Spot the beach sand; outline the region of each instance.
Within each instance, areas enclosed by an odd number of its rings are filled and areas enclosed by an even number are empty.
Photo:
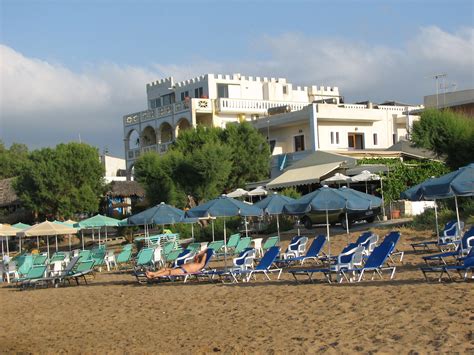
[[[421,262],[420,254],[408,252],[405,256],[403,265],[398,264],[395,280],[366,281],[358,284],[328,284],[323,281],[312,284],[296,284],[288,274],[283,273],[281,281],[264,282],[260,275],[257,281],[246,284],[229,285],[202,283],[172,283],[148,285],[138,285],[130,273],[112,272],[98,273],[88,286],[53,288],[21,291],[5,286],[0,287],[1,326],[0,339],[0,352],[67,353],[208,353],[213,352],[236,353],[355,353],[408,353],[447,352],[474,353],[474,282],[426,283],[417,267]],[[409,251],[411,241],[428,239],[430,234],[401,229],[403,237],[398,249]],[[346,234],[332,237],[332,250],[338,252],[347,243]],[[381,237],[387,230],[375,230]],[[351,236],[354,241],[359,233],[355,232]]]

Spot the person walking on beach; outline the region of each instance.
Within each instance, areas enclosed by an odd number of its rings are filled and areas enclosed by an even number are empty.
[[[207,250],[204,250],[198,254],[194,257],[193,262],[182,265],[176,268],[163,268],[154,272],[150,271],[146,271],[146,277],[149,279],[157,278],[163,276],[183,275],[184,274],[198,272],[204,267],[206,262]]]

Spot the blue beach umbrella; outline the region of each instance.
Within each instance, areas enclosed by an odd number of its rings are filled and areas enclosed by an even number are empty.
[[[128,223],[134,225],[157,224],[164,225],[169,224],[173,224],[181,222],[184,217],[184,211],[164,203],[165,202],[161,202],[161,203],[144,211],[143,211],[128,218]]]
[[[279,215],[283,213],[284,206],[287,204],[295,201],[295,199],[284,195],[280,195],[275,192],[275,193],[269,195],[262,200],[254,204],[254,206],[261,208],[265,214],[276,215],[277,220],[277,224],[278,236],[280,236]]]
[[[328,245],[330,254],[330,244],[329,221],[328,215],[330,211],[365,210],[370,208],[371,204],[370,200],[355,196],[351,197],[346,196],[338,190],[325,186],[300,198],[291,203],[285,205],[284,209],[285,213],[295,215],[308,213],[312,211],[326,211],[326,221]]]
[[[226,236],[226,222],[225,217],[242,216],[258,216],[262,214],[262,209],[245,203],[223,195],[219,197],[204,203],[186,211],[186,217],[195,218],[224,217],[224,250],[225,268],[226,266],[227,249],[226,247],[227,243]]]
[[[473,163],[437,178],[431,179],[422,184],[422,191],[424,198],[430,200],[454,197],[457,217],[459,228],[460,226],[460,222],[457,198],[459,196],[474,196],[474,163]]]

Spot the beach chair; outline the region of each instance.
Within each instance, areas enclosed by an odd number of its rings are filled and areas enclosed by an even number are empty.
[[[227,245],[226,246],[229,251],[229,249],[231,250],[237,247],[241,237],[240,233],[238,233],[230,235],[227,241]]]
[[[43,265],[46,264],[46,263],[48,259],[48,255],[46,254],[39,254],[34,256],[33,257],[33,266]]]
[[[182,250],[173,262],[173,267],[175,268],[187,263],[190,261],[192,261],[194,257],[196,254],[195,252],[188,249],[183,249],[185,250]]]
[[[399,262],[401,263],[403,262],[404,252],[397,249],[397,245],[399,241],[401,238],[401,233],[398,231],[390,231],[384,238],[384,239],[381,244],[387,243],[388,244],[393,243],[394,247],[389,255],[389,260],[394,263],[396,263],[394,259],[395,255],[400,257]]]
[[[34,256],[32,255],[22,255],[15,259],[16,261],[17,269],[17,273],[20,278],[27,275],[33,265],[33,260]]]
[[[282,255],[284,259],[298,257],[303,253],[304,253],[306,249],[306,245],[308,241],[308,237],[301,236],[297,235],[299,236],[294,236],[290,242],[290,243],[286,250]]]
[[[363,254],[366,256],[369,256],[375,248],[377,244],[378,240],[378,235],[370,232],[369,233],[365,233],[363,234],[364,238],[360,238],[359,237],[360,241],[358,241],[359,245],[363,246],[364,248]]]
[[[254,260],[256,256],[256,250],[253,248],[249,247],[240,253],[240,255],[233,259],[234,270],[235,269],[244,270],[253,268]]]
[[[28,283],[29,282],[33,280],[43,278],[45,275],[47,271],[47,265],[43,264],[45,265],[33,265],[25,276],[11,280],[13,281],[11,282],[15,282],[16,286],[24,288]]]
[[[313,274],[322,274],[325,276],[327,283],[332,283],[332,275],[334,274],[338,275],[338,280],[342,277],[340,274],[341,270],[346,269],[354,269],[358,266],[362,265],[364,247],[356,244],[357,243],[351,243],[338,255],[336,259],[336,263],[329,266],[325,268],[311,268],[295,270],[288,270],[288,272],[292,274],[296,282],[300,282],[297,276],[306,276],[309,282],[313,282]]]
[[[383,279],[382,272],[384,270],[391,270],[390,279],[393,279],[396,270],[396,266],[383,267],[393,250],[394,250],[394,246],[393,242],[386,242],[375,248],[369,256],[365,264],[360,268],[341,268],[339,272],[343,277],[339,277],[339,282],[341,282],[345,279],[349,282],[355,280],[354,277],[356,277],[356,281],[359,282],[361,281],[363,277],[365,272],[373,271],[372,281],[376,273]],[[353,276],[350,276],[351,272]]]
[[[244,237],[239,240],[235,248],[231,254],[235,255],[239,255],[245,250],[250,247],[252,240],[250,237]]]
[[[262,257],[263,253],[262,245],[263,241],[263,238],[255,238],[253,239],[252,240],[253,246],[255,249],[256,253],[256,257]]]
[[[176,260],[183,251],[183,248],[177,248],[179,249],[174,249],[169,253],[165,256],[165,260],[170,266]]]
[[[59,252],[54,254],[53,255],[50,259],[49,263],[52,264],[50,263],[60,262],[64,262],[66,258],[67,255],[65,253]]]
[[[265,254],[267,250],[274,246],[276,246],[278,245],[280,240],[279,236],[271,236],[273,237],[268,237],[263,244],[262,249],[262,253]]]
[[[81,258],[78,256],[72,258],[65,268],[61,270],[58,274],[53,274],[42,278],[31,280],[27,283],[26,287],[27,286],[31,286],[35,287],[39,284],[44,284],[48,285],[50,283],[55,287],[57,287],[64,282],[64,278],[69,275],[73,275],[73,270]]]
[[[269,274],[274,272],[278,273],[277,279],[279,279],[281,275],[282,269],[274,265],[274,263],[278,256],[280,252],[280,247],[274,246],[268,249],[265,253],[262,258],[256,266],[252,269],[248,269],[242,270],[238,269],[225,272],[221,272],[219,276],[224,277],[230,277],[233,282],[237,283],[240,278],[245,282],[249,282],[252,277],[261,272],[267,279],[267,280],[271,280]]]
[[[450,251],[442,253],[432,255],[424,256],[422,257],[425,262],[428,266],[430,262],[434,262],[441,263],[447,265],[445,258],[452,257],[456,259],[464,255],[468,254],[470,250],[474,247],[474,225],[469,230],[465,232],[458,245],[455,251]]]
[[[460,221],[460,227],[455,219],[447,222],[444,227],[438,240],[426,241],[414,243],[410,243],[412,247],[415,252],[424,251],[431,251],[433,250],[432,246],[438,249],[438,250],[445,251],[452,247],[453,247],[453,241],[458,240],[464,227],[464,222]]]
[[[145,274],[140,276],[145,279],[147,283],[151,283],[167,281],[173,281],[182,280],[185,284],[189,279],[190,277],[194,277],[198,280],[200,277],[204,277],[207,279],[211,279],[209,276],[211,272],[215,272],[215,270],[208,270],[208,266],[215,253],[213,249],[208,248],[206,251],[206,260],[204,266],[199,271],[190,273],[184,273],[180,275],[164,276],[159,277],[151,279],[147,279]],[[175,266],[178,267],[180,266]]]
[[[305,255],[301,255],[297,257],[293,257],[282,259],[276,260],[277,264],[280,264],[288,266],[296,262],[300,262],[301,266],[307,260],[311,260],[318,261],[321,255],[319,254],[323,253],[322,250],[326,242],[326,235],[320,235],[314,238]]]
[[[197,242],[192,242],[194,243],[191,243],[185,248],[193,252],[199,252],[201,249],[201,243]]]
[[[165,258],[173,249],[174,251],[175,247],[176,243],[173,241],[169,242],[166,242],[163,246],[162,254]]]
[[[220,241],[214,241],[209,243],[207,247],[207,248],[212,249],[217,253],[222,249],[224,245],[224,241],[222,240],[218,240]]]
[[[92,254],[90,250],[81,250],[79,253],[79,257],[80,257],[79,261],[91,260],[90,259]]]
[[[93,276],[94,269],[95,265],[94,266],[95,261],[93,260],[87,260],[85,261],[80,261],[72,274],[71,274],[64,276],[64,280],[69,282],[68,283],[70,284],[70,282],[73,278],[75,280],[77,285],[80,285],[79,279],[83,279],[86,285],[87,284],[87,277],[85,276],[91,275]]]
[[[444,274],[446,274],[449,280],[449,281],[453,281],[450,272],[456,272],[465,280],[467,280],[467,276],[469,271],[474,272],[474,248],[472,248],[467,256],[462,258],[462,265],[447,265],[428,267],[421,267],[420,269],[424,276],[426,281],[428,282],[430,281],[428,277],[429,273],[435,273],[439,274],[438,281],[441,282]],[[461,274],[464,272],[464,275]]]
[[[116,264],[118,268],[122,268],[120,267],[129,264],[132,258],[132,248],[129,248],[125,249],[125,247],[117,256],[116,260]]]

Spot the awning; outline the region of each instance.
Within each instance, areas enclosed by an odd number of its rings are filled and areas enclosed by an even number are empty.
[[[320,178],[339,168],[344,161],[330,163],[310,166],[308,166],[299,168],[289,169],[282,174],[276,178],[267,183],[266,187],[271,189],[302,185],[306,185],[320,182]]]

